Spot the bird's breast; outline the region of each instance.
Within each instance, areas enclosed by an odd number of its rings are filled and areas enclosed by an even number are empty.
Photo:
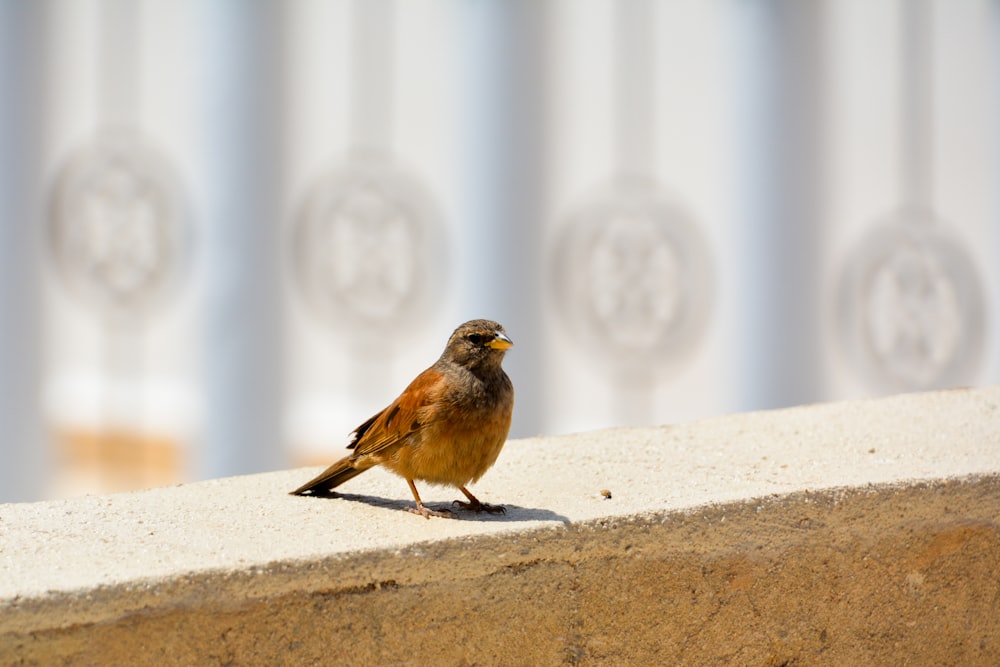
[[[506,440],[510,425],[513,405],[513,391],[505,375],[499,381],[499,386],[478,386],[466,384],[464,391],[448,397],[438,405],[436,414],[428,414],[424,424],[416,431],[410,434],[405,445],[395,449],[383,464],[404,477],[439,484],[462,486],[479,479],[495,462]]]

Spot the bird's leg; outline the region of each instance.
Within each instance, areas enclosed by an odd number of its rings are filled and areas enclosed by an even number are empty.
[[[459,490],[468,498],[468,502],[457,500],[453,501],[453,505],[458,505],[467,510],[478,512],[486,512],[490,514],[506,514],[505,508],[500,505],[492,505],[483,503],[474,496],[468,489],[463,486],[458,486]]]
[[[424,505],[419,495],[412,479],[406,479],[416,503],[416,508],[407,508],[407,511],[424,517],[428,519],[432,516],[444,518],[456,518],[454,514],[447,510],[440,511],[432,510]]]

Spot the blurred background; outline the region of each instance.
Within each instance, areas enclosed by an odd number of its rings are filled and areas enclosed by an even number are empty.
[[[1000,3],[995,0],[601,0],[287,0],[0,0],[0,502],[136,488],[333,461],[355,426],[393,399],[409,380],[437,357],[454,326],[475,316],[500,320],[516,343],[505,364],[518,392],[512,437],[688,420],[729,412],[1000,381]]]

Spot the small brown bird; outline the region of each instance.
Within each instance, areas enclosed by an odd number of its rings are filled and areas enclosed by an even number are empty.
[[[506,440],[511,421],[514,396],[512,383],[501,366],[505,353],[513,344],[501,324],[488,320],[472,320],[461,325],[453,332],[441,357],[429,368],[418,375],[394,402],[358,427],[348,447],[354,451],[296,490],[291,494],[300,495],[334,488],[374,466],[382,465],[406,479],[417,506],[410,511],[425,517],[435,516],[453,518],[452,512],[431,510],[423,504],[414,484],[415,480],[457,487],[469,500],[454,503],[472,511],[504,514],[504,507],[482,503],[465,487],[480,478],[495,462]]]

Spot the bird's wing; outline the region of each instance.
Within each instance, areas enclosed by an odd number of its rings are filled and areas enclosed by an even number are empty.
[[[443,392],[445,385],[444,375],[433,368],[429,368],[416,377],[395,401],[356,429],[353,440],[349,447],[355,450],[352,458],[375,454],[401,441],[434,418],[426,408],[437,400]]]

